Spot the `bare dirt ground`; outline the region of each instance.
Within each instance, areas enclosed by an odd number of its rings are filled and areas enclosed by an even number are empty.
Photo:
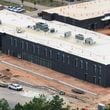
[[[110,102],[110,88],[105,88],[91,84],[87,82],[80,80],[70,76],[66,75],[62,73],[57,72],[47,68],[36,64],[19,59],[9,56],[5,55],[1,55],[3,56],[0,56],[0,73],[2,77],[0,77],[1,79],[7,81],[11,81],[9,80],[15,81],[15,79],[24,81],[29,83],[35,86],[44,86],[53,88],[56,90],[62,90],[66,93],[64,97],[68,100],[68,104],[72,106],[72,108],[81,107],[81,108],[84,107],[91,109],[97,109],[97,104],[100,103],[104,103],[106,104]],[[75,87],[77,87],[82,89],[86,91],[86,93],[84,94],[80,94],[74,93],[70,90],[74,88]],[[8,76],[8,80],[7,77],[4,76]],[[22,68],[17,68],[20,67]],[[22,70],[25,69],[27,70]],[[13,65],[10,65],[11,64]]]
[[[105,29],[107,28],[103,29],[95,30],[98,32],[106,35],[110,35],[110,29]]]

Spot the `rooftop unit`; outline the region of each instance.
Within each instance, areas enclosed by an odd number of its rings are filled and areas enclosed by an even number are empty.
[[[96,43],[91,37],[85,39],[85,44],[92,45]]]
[[[35,29],[39,29],[45,32],[49,31],[48,24],[40,22],[39,22],[37,23],[36,23],[35,27],[37,28]]]
[[[93,39],[92,37],[85,38],[84,35],[80,34],[76,34],[75,37],[76,40],[84,42],[82,43],[85,44],[92,45],[96,43]]]
[[[54,33],[55,32],[55,28],[51,28],[50,31],[50,33]]]
[[[64,37],[66,38],[71,36],[71,31],[68,31],[64,33]]]
[[[75,39],[83,41],[81,40],[84,40],[84,35],[80,34],[76,34],[75,37]]]
[[[33,26],[29,25],[26,27],[30,29],[36,30],[36,26],[34,24]]]

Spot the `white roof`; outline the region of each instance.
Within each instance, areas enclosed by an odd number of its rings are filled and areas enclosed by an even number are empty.
[[[100,20],[105,21],[110,20],[110,16],[107,16],[103,18]]]
[[[74,26],[68,24],[62,23],[55,21],[47,21],[37,18],[32,18],[28,16],[12,12],[6,10],[2,10],[1,12],[0,10],[0,20],[2,21],[2,25],[0,25],[0,32],[4,32],[20,38],[24,39],[47,46],[63,51],[68,53],[82,57],[90,60],[98,62],[104,64],[110,64],[110,37],[102,34],[91,31]],[[46,22],[49,26],[49,28],[55,28],[56,30],[56,32],[54,33],[39,31],[34,30],[26,28],[29,25],[33,25],[37,22]],[[76,41],[75,36],[77,34],[82,34],[86,37],[92,37],[96,42],[97,43],[91,46],[87,45],[86,45],[80,42]],[[20,27],[25,30],[23,33],[17,33],[16,31],[16,27]],[[68,31],[70,31],[72,32],[70,37],[66,38],[64,38],[64,33]]]
[[[50,9],[44,10],[45,12],[52,13],[56,13],[60,15],[76,19],[81,20],[92,18],[98,17],[99,16],[103,16],[105,14],[110,13],[110,0],[92,0],[94,1],[85,2],[71,5],[58,7]]]

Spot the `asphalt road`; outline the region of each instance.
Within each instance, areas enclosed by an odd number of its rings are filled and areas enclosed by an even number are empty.
[[[35,95],[36,97],[40,95],[38,94],[47,94],[47,92],[39,89],[30,88],[30,87],[23,86],[23,89],[25,90],[21,91],[17,91],[11,90],[7,88],[4,88],[0,87],[0,99],[5,98],[9,103],[11,108],[13,108],[18,102],[22,104],[26,103],[24,102],[29,102]]]

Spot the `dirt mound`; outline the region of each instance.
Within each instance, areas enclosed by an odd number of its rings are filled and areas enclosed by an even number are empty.
[[[12,76],[12,74],[10,70],[11,69],[4,69],[6,70],[1,70],[0,73],[0,79],[3,80],[10,80]]]

